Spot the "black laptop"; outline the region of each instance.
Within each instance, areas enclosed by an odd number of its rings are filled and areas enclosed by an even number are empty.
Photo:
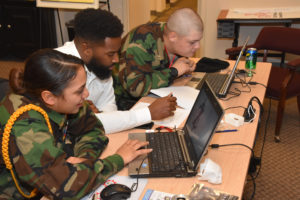
[[[193,73],[192,78],[186,85],[193,87],[197,89],[201,88],[201,86],[204,80],[208,82],[215,93],[216,97],[223,98],[227,95],[233,80],[234,80],[237,67],[242,56],[249,39],[249,37],[247,37],[246,41],[245,41],[237,59],[231,73],[227,74],[217,73],[211,73],[195,72]]]
[[[137,139],[142,141],[149,140],[149,148],[153,148],[153,151],[147,155],[141,156],[139,157],[129,164],[129,176],[134,177],[168,177],[172,176],[177,177],[187,177],[196,175],[200,164],[201,159],[206,152],[209,143],[224,113],[223,110],[207,82],[205,81],[202,86],[184,127],[173,132],[138,133],[129,133],[129,139]]]

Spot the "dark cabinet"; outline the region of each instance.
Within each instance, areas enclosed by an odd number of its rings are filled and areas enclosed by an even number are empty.
[[[54,17],[54,13],[53,9],[41,8],[37,8],[35,1],[21,0],[2,0],[0,4],[0,57],[10,55],[22,58],[26,57],[31,53],[41,48],[51,48],[56,47],[56,35]]]

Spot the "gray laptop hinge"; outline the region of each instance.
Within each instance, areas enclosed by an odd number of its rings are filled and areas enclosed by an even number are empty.
[[[192,162],[190,158],[188,148],[187,150],[186,142],[184,137],[184,133],[185,134],[183,130],[177,130],[179,138],[179,142],[182,150],[183,150],[183,154],[185,162],[188,164],[188,168],[191,169],[195,168],[194,167],[194,162]]]

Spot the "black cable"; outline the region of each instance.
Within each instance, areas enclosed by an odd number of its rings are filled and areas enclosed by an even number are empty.
[[[251,87],[247,85],[245,87],[249,88],[247,89],[249,90],[241,90],[237,88],[235,88],[235,90],[241,92],[239,93],[245,92],[246,93],[250,93],[251,91]]]
[[[246,85],[247,86],[249,81],[250,83],[253,77],[252,75],[248,81],[246,80],[248,76],[247,77],[245,72],[243,78],[243,80],[238,74],[237,72],[235,75],[236,79],[237,77],[241,82],[243,87],[243,85]]]
[[[251,176],[253,184],[253,190],[250,200],[252,200],[254,198],[256,190],[256,186],[255,179],[252,174],[248,174]]]
[[[261,162],[260,166],[257,171],[256,176],[253,178],[255,179],[257,178],[259,174],[262,167],[262,160],[264,147],[266,139],[267,131],[267,127],[269,120],[270,116],[271,104],[271,99],[269,99],[270,101],[269,105],[267,118],[266,120],[264,132],[264,136],[263,138],[261,150],[260,155]]]
[[[240,81],[241,82],[235,81],[231,82],[234,83],[241,83],[242,85],[242,87],[246,87],[249,89],[247,90],[241,90],[237,88],[234,88],[235,91],[229,91],[228,94],[234,95],[232,96],[227,98],[223,98],[219,100],[226,101],[227,101],[233,98],[240,96],[241,93],[243,92],[250,93],[251,91],[251,87],[247,84],[246,80],[242,80],[238,75],[239,74],[235,74],[235,77],[239,79]],[[252,78],[251,76],[250,81]]]
[[[261,85],[266,88],[267,88],[267,86],[261,83],[255,82],[256,81],[251,81],[249,82],[248,83],[248,84],[253,85]]]
[[[59,23],[61,38],[62,44],[63,46],[64,42],[62,30],[60,17],[59,13],[59,9],[57,7],[56,11],[57,10],[58,21]]]
[[[233,83],[241,83],[243,86],[243,84],[252,85],[260,85],[266,88],[267,88],[267,86],[261,83],[253,81],[246,82],[240,81],[241,82],[237,81],[233,81]]]
[[[214,148],[216,148],[228,146],[243,146],[247,148],[251,151],[251,156],[254,157],[254,152],[252,148],[247,145],[239,143],[234,143],[232,144],[221,144],[223,145],[217,144],[213,144],[209,145],[209,147]]]
[[[252,107],[252,101],[254,100],[259,104],[260,110],[260,116],[262,116],[264,108],[263,110],[263,106],[261,102],[258,97],[254,96],[250,99],[248,107],[251,105]]]
[[[233,96],[226,98],[218,98],[223,101],[227,101],[233,98],[240,96],[241,92],[241,91],[236,88],[234,89],[238,92],[230,91],[228,91],[228,94],[233,95]]]
[[[242,93],[236,93],[230,91],[227,93],[233,95],[233,96],[226,98],[220,98],[219,100],[223,101],[227,101],[233,98],[237,97]]]
[[[213,144],[209,145],[211,148],[216,148],[228,146],[243,146],[247,148],[251,151],[251,155],[253,159],[254,157],[254,150],[250,147],[247,145],[239,143],[234,143],[232,144],[225,144],[221,145],[217,144]],[[256,186],[255,179],[251,173],[248,174],[251,176],[253,183],[253,190],[250,200],[252,200],[254,198],[256,190]]]
[[[223,110],[235,109],[236,108],[240,108],[247,109],[245,107],[241,106],[236,106],[232,107],[229,107]]]
[[[134,192],[137,190],[138,186],[138,182],[140,170],[142,165],[147,157],[148,156],[144,157],[144,158],[141,163],[137,171],[138,173],[137,174],[136,183],[133,183],[131,187],[131,191]]]

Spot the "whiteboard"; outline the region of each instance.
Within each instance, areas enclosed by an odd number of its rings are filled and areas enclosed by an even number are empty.
[[[99,8],[99,0],[37,0],[36,3],[37,7],[57,8],[74,9],[78,9],[95,8]]]

